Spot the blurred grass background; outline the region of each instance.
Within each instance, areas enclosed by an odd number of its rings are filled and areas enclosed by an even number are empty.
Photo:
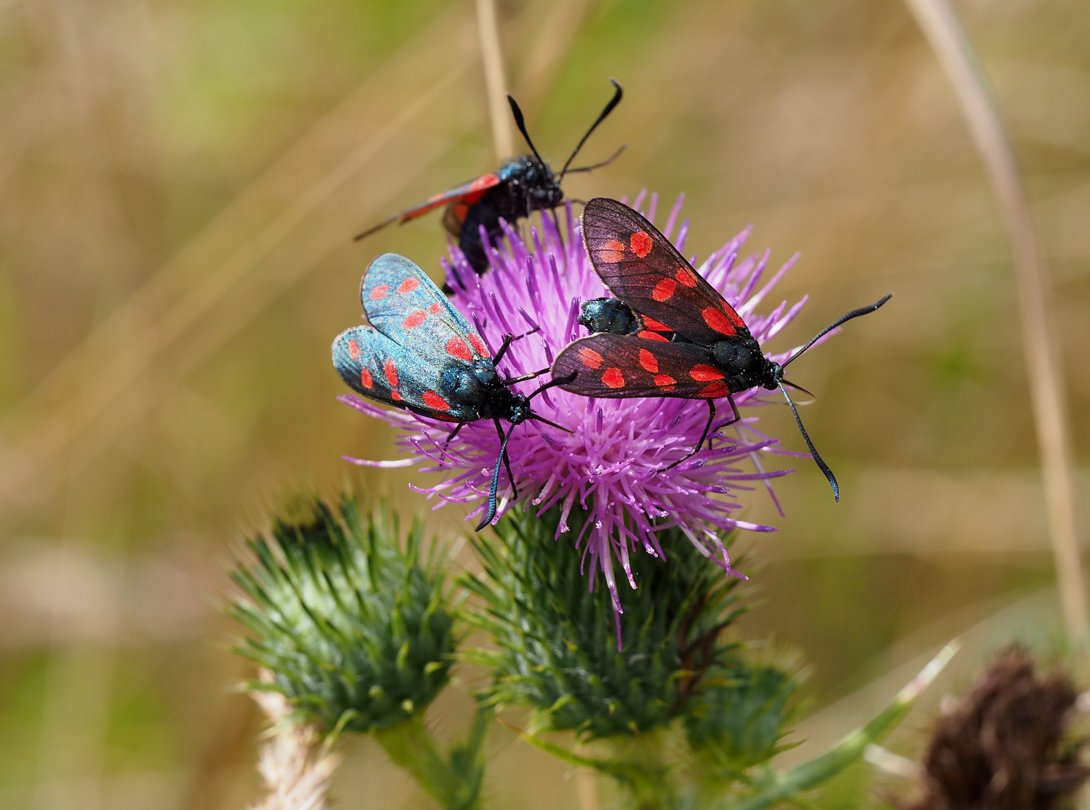
[[[239,808],[257,794],[253,763],[262,719],[234,686],[248,671],[227,650],[235,629],[219,613],[232,553],[284,500],[353,483],[412,512],[424,508],[401,475],[359,473],[339,456],[388,457],[390,433],[335,402],[343,387],[327,361],[331,336],[358,318],[357,281],[368,260],[386,249],[404,253],[436,273],[446,239],[436,221],[420,221],[353,245],[353,232],[495,165],[472,2],[107,2],[0,2],[0,517],[5,542],[0,550],[0,806]],[[565,184],[572,196],[686,193],[691,251],[703,255],[752,222],[751,248],[803,259],[778,290],[785,297],[812,296],[789,340],[798,342],[845,310],[893,291],[893,303],[802,361],[794,376],[820,396],[805,412],[807,426],[844,485],[839,505],[808,461],[777,488],[788,515],[780,520],[758,496],[751,515],[783,527],[753,544],[749,570],[756,605],[741,627],[808,663],[807,701],[816,711],[803,730],[815,750],[881,705],[923,657],[954,633],[971,639],[950,683],[962,683],[988,646],[1016,635],[1048,648],[1062,639],[1009,253],[985,174],[947,81],[907,11],[898,3],[744,0],[721,2],[505,2],[499,6],[509,79],[541,152],[559,165],[608,97],[610,75],[625,85],[625,101],[586,147],[586,161],[630,145],[614,165]],[[1043,250],[1052,270],[1081,489],[1085,497],[1090,377],[1080,352],[1090,339],[1090,50],[1090,16],[1077,0],[964,0],[956,4],[998,101],[1022,168]],[[490,784],[497,799],[515,794],[526,809],[575,803],[570,773],[497,729]],[[338,777],[337,795],[417,807],[422,800],[368,743],[356,743]],[[457,728],[469,702],[455,695],[440,706],[439,723]],[[767,412],[766,423],[801,450],[788,413]],[[461,528],[453,507],[429,518],[438,530]],[[899,747],[911,753],[922,713],[907,724]]]

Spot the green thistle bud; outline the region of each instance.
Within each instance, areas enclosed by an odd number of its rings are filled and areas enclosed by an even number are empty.
[[[485,609],[468,619],[493,637],[495,649],[477,652],[476,658],[496,672],[489,698],[495,703],[523,705],[533,708],[533,730],[575,730],[586,738],[628,737],[662,727],[681,714],[708,669],[726,658],[733,646],[720,641],[720,631],[742,612],[732,592],[735,582],[697,553],[681,532],[660,535],[664,547],[672,551],[668,564],[647,559],[638,573],[639,590],[626,598],[618,626],[607,589],[591,589],[567,543],[554,540],[558,514],[551,512],[542,518],[514,510],[497,528],[500,541],[475,539],[474,544],[484,563],[484,573],[466,586],[483,600]]]
[[[231,576],[246,595],[232,603],[231,612],[250,632],[238,650],[268,673],[270,680],[253,683],[253,688],[283,693],[299,717],[328,732],[338,728],[371,733],[420,715],[447,683],[456,645],[444,578],[433,554],[421,562],[422,528],[414,524],[402,548],[396,522],[383,512],[364,522],[355,503],[346,496],[336,507],[317,501],[310,518],[297,522],[276,521],[269,536],[250,541],[254,559],[250,566],[240,566]]]
[[[779,751],[786,724],[793,718],[789,702],[798,686],[788,673],[769,665],[751,666],[740,660],[735,660],[708,673],[690,704],[685,723],[686,734],[693,749],[709,761],[709,766],[722,776],[736,776],[751,766],[767,762]]]

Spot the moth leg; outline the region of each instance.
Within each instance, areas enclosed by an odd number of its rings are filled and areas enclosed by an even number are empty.
[[[732,417],[725,422],[716,429],[716,435],[718,435],[718,431],[730,426],[741,420],[741,416],[734,401],[732,396],[728,395],[728,403],[730,404],[732,411]],[[712,446],[712,438],[708,438],[709,448],[710,450]]]
[[[549,367],[541,370],[529,373],[516,377],[508,378],[503,381],[504,385],[506,386],[534,379],[549,371],[550,371]]]
[[[732,418],[719,427],[721,428],[725,428],[741,420],[741,416],[734,401],[732,396],[729,394],[727,398],[732,410]]]
[[[512,344],[516,341],[540,331],[540,326],[518,335],[506,334],[499,348],[493,357],[493,365],[498,365]],[[529,376],[524,379],[529,379]]]
[[[441,448],[444,455],[450,443],[455,437],[461,429],[465,426],[466,422],[459,422],[455,428],[448,435]]]
[[[687,454],[681,458],[660,470],[660,472],[664,472],[674,468],[684,461],[696,454],[701,448],[709,433],[714,417],[716,411],[713,399],[706,399],[709,411],[708,416],[700,437],[694,448]],[[728,401],[732,408],[734,414],[734,418],[726,424],[731,424],[740,418],[732,397],[728,396]]]

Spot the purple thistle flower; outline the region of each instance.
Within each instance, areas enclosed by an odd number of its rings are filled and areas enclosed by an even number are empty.
[[[523,507],[540,515],[557,508],[556,537],[571,531],[569,521],[580,528],[574,542],[593,572],[602,571],[616,611],[622,612],[614,566],[619,565],[631,587],[636,588],[631,559],[634,549],[665,559],[658,534],[672,527],[683,533],[701,553],[735,576],[722,538],[734,529],[767,532],[775,529],[740,519],[740,494],[764,485],[778,508],[769,481],[790,471],[764,469],[763,454],[795,454],[779,449],[777,440],[762,433],[748,407],[769,403],[764,389],[752,389],[733,395],[744,419],[719,432],[731,416],[719,417],[702,449],[677,466],[664,470],[694,448],[708,415],[701,402],[677,398],[593,399],[552,388],[534,399],[534,412],[569,429],[569,434],[532,420],[514,428],[508,447]],[[545,216],[529,232],[528,242],[506,224],[504,242],[487,248],[492,270],[479,277],[456,248],[444,263],[455,306],[467,316],[494,350],[507,334],[526,335],[514,342],[501,363],[501,377],[513,377],[549,368],[559,351],[585,332],[577,323],[581,301],[609,295],[587,257],[578,223],[568,205],[557,223]],[[430,488],[413,487],[441,502],[477,503],[470,517],[481,513],[500,444],[493,425],[485,420],[464,425],[453,442],[445,443],[454,426],[405,411],[390,410],[346,394],[341,400],[402,430],[399,442],[412,456],[402,461],[381,462],[347,459],[366,466],[405,466],[421,461],[432,462],[421,470],[454,473]],[[794,318],[806,301],[780,303],[767,314],[755,311],[770,290],[794,264],[797,255],[764,280],[769,252],[739,260],[739,251],[749,235],[748,227],[695,267],[734,306],[762,347]],[[662,232],[683,251],[688,223],[678,224],[681,198],[673,207]],[[519,383],[521,393],[531,394],[542,382]],[[653,221],[657,198],[651,194],[645,213]],[[790,349],[770,357],[781,362],[792,354]],[[634,200],[638,210],[644,201],[643,193]],[[511,491],[504,475],[500,490]]]

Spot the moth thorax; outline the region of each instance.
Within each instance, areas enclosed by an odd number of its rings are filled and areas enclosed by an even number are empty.
[[[763,355],[757,342],[751,338],[745,338],[738,336],[733,339],[718,341],[711,347],[713,355],[718,365],[730,375],[750,377],[763,377],[769,363]]]
[[[490,360],[478,359],[468,368],[459,364],[450,364],[443,372],[441,376],[444,391],[454,403],[465,405],[474,405],[487,398],[498,390],[505,390],[499,377]]]
[[[477,382],[484,387],[502,387],[502,382],[491,360],[483,359],[477,359],[473,364],[471,373]]]

